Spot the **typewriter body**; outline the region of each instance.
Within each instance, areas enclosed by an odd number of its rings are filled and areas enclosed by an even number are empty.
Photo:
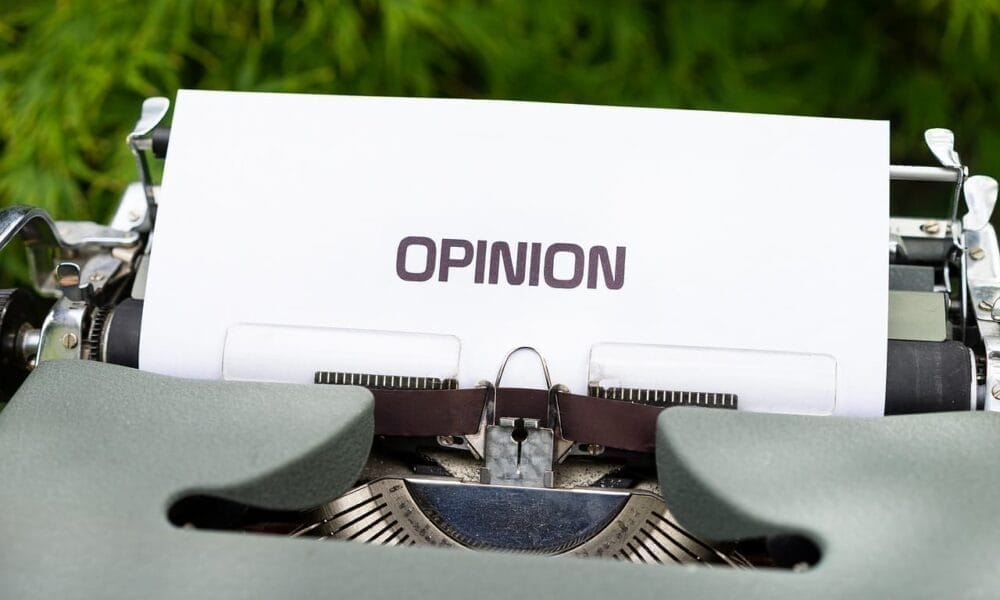
[[[696,406],[713,410],[679,409],[677,415],[712,413],[707,419],[728,419],[739,401],[735,396],[593,386],[587,396],[571,394],[550,378],[544,357],[530,346],[510,350],[539,361],[538,389],[514,389],[502,385],[506,360],[497,366],[496,378],[472,389],[458,389],[454,381],[345,372],[317,372],[312,394],[347,385],[374,407],[374,424],[345,434],[354,450],[337,450],[348,465],[345,489],[311,489],[295,499],[296,484],[261,477],[262,495],[255,500],[193,488],[173,494],[156,508],[175,540],[197,539],[206,530],[243,533],[228,540],[302,538],[287,544],[340,540],[348,553],[354,544],[445,547],[465,557],[482,550],[486,566],[497,554],[587,557],[593,561],[648,563],[636,577],[640,583],[673,563],[744,572],[760,570],[795,577],[799,571],[822,570],[831,541],[802,528],[706,527],[697,510],[685,505],[687,495],[725,497],[726,490],[668,463],[689,460],[683,448],[667,455],[660,437],[670,428],[667,406]],[[140,180],[127,188],[110,223],[60,221],[31,206],[13,206],[0,211],[0,247],[20,236],[27,248],[33,286],[0,291],[0,390],[10,401],[0,437],[16,438],[32,406],[49,401],[36,383],[52,364],[85,364],[97,378],[144,378],[137,369],[146,269],[155,250],[157,190],[148,162],[166,157],[170,130],[158,126],[169,108],[165,98],[147,99],[127,144],[135,156]],[[950,212],[937,218],[893,217],[887,236],[889,271],[889,347],[885,415],[921,414],[917,429],[936,430],[941,413],[966,413],[960,420],[1000,410],[1000,248],[990,220],[997,197],[997,181],[974,173],[961,162],[950,130],[930,129],[925,137],[936,166],[891,166],[890,179],[936,183],[950,195]],[[517,577],[516,562],[489,576],[457,558],[463,571],[484,582]],[[739,581],[679,583],[681,591],[716,593]],[[429,572],[452,561],[453,555],[441,552],[417,559]],[[568,573],[558,560],[539,563],[557,582]],[[730,514],[733,523],[752,522],[735,503]],[[608,585],[628,591],[633,571],[622,572],[622,582]],[[360,575],[376,590],[382,570]],[[788,588],[797,594],[813,592],[801,579]],[[746,595],[764,595],[767,588],[751,583]],[[557,590],[590,584],[585,576],[574,585],[559,583]],[[135,386],[170,387],[159,378]],[[419,586],[433,586],[433,575],[423,574]],[[831,577],[839,577],[833,543]],[[545,576],[527,569],[526,582]],[[271,550],[300,552],[289,544]],[[982,525],[996,533],[996,522]]]

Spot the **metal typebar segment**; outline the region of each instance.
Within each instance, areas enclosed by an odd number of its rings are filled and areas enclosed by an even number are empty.
[[[901,165],[890,165],[890,180],[924,181],[956,183],[960,173],[958,170],[944,167],[918,166]]]

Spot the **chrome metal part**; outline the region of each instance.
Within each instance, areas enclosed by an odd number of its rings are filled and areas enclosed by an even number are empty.
[[[90,287],[93,293],[97,293],[107,285],[118,273],[124,266],[125,262],[111,254],[97,254],[86,261],[80,275],[81,281]]]
[[[975,175],[967,179],[963,186],[965,200],[969,211],[962,219],[963,229],[979,231],[989,223],[997,201],[998,193],[998,183],[994,178],[982,175]]]
[[[44,321],[39,335],[37,361],[65,359],[96,358],[97,349],[93,347],[91,330],[86,329],[88,314],[98,311],[88,304],[94,294],[98,292],[112,279],[122,266],[122,262],[109,254],[98,254],[89,258],[82,269],[76,262],[61,262],[53,274],[61,295]]]
[[[940,223],[933,221],[925,223],[920,226],[921,231],[925,233],[930,235],[934,235],[939,234],[941,230]]]
[[[985,385],[987,390],[1000,389],[1000,322],[994,314],[994,307],[1000,297],[1000,247],[997,242],[996,234],[992,225],[987,225],[980,230],[965,230],[964,235],[966,247],[981,247],[984,255],[982,259],[969,262],[967,282],[977,326],[985,351]],[[1000,400],[989,393],[984,400],[984,410],[1000,411]]]
[[[455,450],[462,450],[470,453],[478,459],[482,457],[472,447],[465,437],[459,436],[444,435],[442,436],[437,436],[436,441],[439,446]]]
[[[925,131],[924,137],[926,144],[933,154],[944,167],[955,169],[961,168],[962,164],[959,156],[954,147],[955,136],[951,130],[942,128],[933,128]]]
[[[141,112],[140,116],[128,138],[133,141],[137,141],[151,133],[156,126],[162,121],[169,109],[170,101],[164,97],[151,97],[144,100],[141,108]]]
[[[495,406],[496,402],[496,394],[505,369],[511,357],[516,353],[522,351],[528,351],[534,353],[539,359],[547,389],[552,390],[551,379],[546,362],[537,349],[529,346],[520,346],[508,352],[501,364],[496,377],[494,381],[481,381],[477,387],[485,389],[486,397],[478,431],[474,434],[467,435],[464,441],[465,447],[477,458],[484,458],[486,451],[487,433],[488,427],[496,424]],[[453,447],[461,447],[457,445]]]
[[[464,441],[465,446],[473,455],[476,459],[482,459],[485,453],[486,433],[487,427],[495,421],[495,387],[493,382],[482,380],[476,388],[483,389],[486,395],[486,399],[480,419],[479,430],[473,434],[466,435]]]
[[[64,246],[73,247],[85,247],[89,246],[105,248],[110,248],[134,245],[138,238],[134,232],[116,230],[112,227],[84,221],[56,221],[55,224]]]
[[[889,223],[889,260],[895,264],[914,261],[919,264],[939,264],[944,274],[941,284],[935,287],[935,291],[943,291],[950,292],[950,261],[954,259],[957,247],[951,236],[952,228],[944,221],[919,218],[891,217]]]
[[[26,245],[42,245],[77,251],[93,247],[108,248],[134,245],[140,240],[137,233],[126,231],[120,231],[111,227],[83,221],[64,221],[54,222],[45,210],[19,205],[15,205],[0,211],[0,249],[6,246],[17,234],[21,234]]]
[[[948,224],[938,220],[930,220],[922,218],[898,217],[892,217],[890,220],[890,236],[897,236],[902,238],[933,239],[947,240],[950,235],[947,225]]]
[[[903,165],[890,165],[890,180],[901,181],[912,181],[954,183],[958,177],[958,173],[953,169],[942,167],[919,166]]]
[[[44,294],[51,296],[59,296],[52,268],[61,260],[71,259],[78,264],[83,264],[96,255],[134,247],[140,242],[139,234],[131,231],[123,231],[89,222],[54,222],[44,210],[24,206],[13,206],[0,211],[0,251],[16,236],[20,235],[29,252],[29,261],[35,287]]]
[[[93,292],[92,286],[88,283],[83,283],[83,279],[80,267],[75,263],[65,262],[59,264],[56,269],[55,275],[56,285],[58,285],[63,295],[63,297],[73,302],[86,302],[91,296]]]
[[[18,335],[17,343],[18,357],[28,363],[34,360],[37,354],[41,336],[41,331],[26,324]]]
[[[567,460],[554,469],[554,488],[571,488],[599,486],[600,481],[625,467],[625,459],[603,457],[599,460],[593,460],[594,456],[586,451],[586,444],[580,451],[581,460]],[[433,449],[422,449],[420,454],[447,472],[449,476],[466,483],[479,483],[482,462],[467,453]],[[376,457],[371,468],[366,467],[361,480],[368,481],[387,476],[392,477],[407,477],[412,475],[412,469],[408,467],[403,471],[379,470],[380,466],[386,464],[380,458]],[[658,484],[654,479],[636,481],[636,486],[647,486],[658,494]]]
[[[165,97],[152,97],[146,99],[143,103],[140,117],[130,134],[126,137],[126,142],[135,157],[142,184],[147,206],[147,210],[142,222],[142,227],[151,226],[155,209],[155,195],[153,182],[145,152],[151,149],[151,144],[146,143],[146,138],[167,114],[171,102]]]
[[[41,330],[38,351],[37,361],[65,359],[78,359],[82,357],[82,347],[79,343],[68,343],[75,339],[78,342],[83,336],[83,324],[88,308],[87,302],[81,301],[76,301],[64,296],[57,301],[43,323]]]
[[[677,525],[661,498],[651,493],[631,490],[578,489],[566,490],[487,486],[446,480],[386,478],[366,484],[329,503],[315,513],[315,521],[294,531],[291,535],[347,540],[384,545],[429,545],[473,550],[480,549],[562,556],[601,557],[640,563],[745,565],[741,560],[719,551]]]
[[[968,277],[967,270],[968,266],[965,254],[966,248],[961,231],[962,225],[958,218],[959,205],[965,178],[968,174],[968,170],[962,163],[958,153],[954,149],[954,135],[951,130],[939,128],[925,130],[925,141],[928,147],[944,168],[951,168],[955,172],[954,187],[949,215],[949,227],[955,251],[959,253],[960,270],[961,310],[961,326],[959,330],[961,339],[965,339],[965,328],[968,321],[968,303],[967,296],[964,292],[967,286]],[[943,267],[945,271],[945,286],[950,293],[950,258],[944,262]]]
[[[6,247],[14,237],[20,233],[24,239],[26,245],[63,245],[54,223],[46,212],[40,209],[19,205],[15,205],[0,211],[0,249]]]
[[[554,435],[551,429],[540,427],[537,419],[517,419],[510,417],[501,417],[500,424],[487,427],[484,461],[484,465],[480,471],[480,482],[484,484],[519,486],[552,487],[554,480],[553,467],[554,445]]]
[[[970,379],[970,411],[977,411],[978,395],[978,383],[976,361],[976,354],[971,348],[968,350],[970,365],[969,364],[971,376]]]
[[[145,297],[146,284],[148,276],[149,264],[149,253],[137,256],[135,260],[135,275],[132,286],[131,293],[131,297],[142,301]]]
[[[527,351],[535,354],[539,360],[542,370],[545,382],[545,389],[552,389],[551,379],[547,363],[539,351],[533,347],[529,346],[520,346],[508,352],[500,366],[494,384],[494,388],[499,388],[501,379],[508,363],[513,355],[522,351]]]
[[[127,186],[120,200],[115,213],[111,221],[111,227],[118,230],[125,231],[138,230],[146,220],[148,209],[143,183],[134,181]],[[157,189],[154,185],[154,197]]]
[[[569,393],[569,388],[561,384],[557,384],[549,388],[548,421],[552,426],[554,434],[554,445],[555,459],[557,463],[561,463],[571,452],[577,446],[575,441],[567,439],[563,433],[561,416],[558,402],[559,394],[565,393]]]
[[[889,241],[889,256],[890,262],[894,262],[900,258],[907,255],[905,243],[900,235],[890,232]]]
[[[432,546],[453,547],[459,546],[433,524],[420,509],[408,491],[405,481],[401,479],[382,479],[355,489],[319,509],[314,517],[318,520],[291,533],[292,537],[310,536],[325,539],[338,539],[393,546],[428,545]]]
[[[512,483],[516,481],[538,481],[534,475],[525,475],[518,471],[523,451],[528,447],[522,447],[522,440],[509,447],[509,433],[489,432],[497,426],[495,410],[497,392],[505,369],[511,357],[519,351],[529,351],[535,354],[539,360],[548,394],[547,421],[549,428],[539,428],[537,420],[515,418],[522,428],[524,423],[532,423],[537,429],[537,435],[532,429],[529,460],[535,465],[542,465],[542,458],[538,453],[543,451],[539,443],[544,438],[549,458],[545,463],[549,475],[545,476],[546,469],[542,469],[541,485],[552,486],[551,465],[553,461],[560,462],[574,449],[574,442],[563,437],[557,394],[569,392],[567,387],[557,384],[553,386],[545,358],[534,348],[527,345],[511,350],[505,357],[493,382],[484,381],[479,384],[485,389],[486,400],[477,433],[466,436],[462,444],[454,444],[453,448],[465,448],[478,458],[486,459],[488,454],[498,458],[494,465],[487,464],[482,473],[483,481],[491,481],[508,485],[540,485],[536,483]],[[507,458],[513,450],[515,461],[511,464]],[[490,444],[497,444],[496,449],[490,450]],[[526,467],[531,473],[536,467]],[[502,422],[499,427],[508,427]]]

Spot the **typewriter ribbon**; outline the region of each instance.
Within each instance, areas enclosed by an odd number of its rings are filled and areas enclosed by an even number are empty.
[[[711,406],[736,409],[736,399],[732,394],[677,393],[677,401],[661,401],[655,404],[645,403],[638,396],[656,397],[645,389],[632,401],[569,393],[563,386],[551,385],[545,360],[533,347],[521,347],[511,351],[503,361],[495,383],[486,383],[472,389],[402,389],[397,385],[368,385],[375,399],[375,434],[391,436],[471,436],[479,433],[484,423],[495,424],[499,417],[512,417],[538,420],[539,426],[560,429],[565,440],[639,452],[648,452],[654,449],[656,419],[661,411],[668,406],[688,405]],[[545,373],[547,389],[503,388],[498,385],[510,356],[519,350],[531,350],[538,356]],[[322,384],[344,379],[329,372],[316,372],[314,382]]]

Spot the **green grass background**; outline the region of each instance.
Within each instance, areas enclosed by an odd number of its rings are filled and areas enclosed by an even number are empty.
[[[924,128],[944,125],[955,130],[960,153],[973,170],[1000,176],[1000,65],[997,60],[1000,0],[901,0],[869,1],[780,0],[752,3],[707,0],[702,2],[433,0],[197,1],[193,0],[0,2],[0,205],[23,203],[44,207],[60,219],[106,219],[124,186],[135,177],[134,164],[123,143],[146,95],[173,95],[180,88],[512,99],[891,119],[893,162],[933,164],[921,141]],[[943,215],[947,190],[931,193],[914,186],[893,189],[895,211]],[[23,257],[10,253],[0,258],[0,280],[23,278]]]

